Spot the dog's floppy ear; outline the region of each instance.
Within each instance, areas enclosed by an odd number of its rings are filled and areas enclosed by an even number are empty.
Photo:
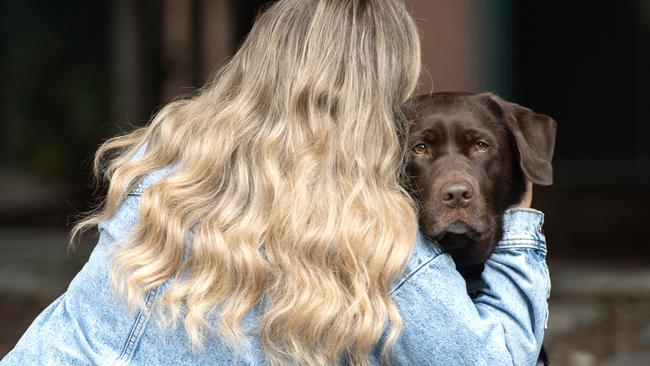
[[[556,122],[549,116],[536,113],[529,109],[516,104],[505,101],[489,92],[478,95],[490,111],[501,117],[514,136],[519,152],[521,168],[528,179],[538,185],[550,185],[553,181],[553,171],[551,163],[554,151],[556,131]]]
[[[412,121],[417,119],[420,117],[420,113],[424,103],[431,98],[432,95],[428,94],[423,94],[410,98],[401,105],[400,112],[407,120]]]

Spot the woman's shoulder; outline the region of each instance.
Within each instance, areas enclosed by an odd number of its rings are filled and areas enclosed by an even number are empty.
[[[112,236],[117,239],[134,228],[139,218],[140,206],[140,196],[149,188],[171,175],[174,170],[173,166],[169,165],[152,170],[140,179],[136,185],[130,190],[115,212],[109,218],[98,225],[99,230],[106,230]]]
[[[174,166],[170,164],[158,168],[151,171],[141,178],[137,185],[127,194],[132,195],[139,195],[143,193],[147,188],[155,184],[170,175],[174,171]],[[142,147],[140,147],[134,156],[133,160],[137,161],[142,158],[147,148],[148,144],[146,140]]]
[[[118,207],[108,219],[99,223],[98,228],[100,231],[104,231],[116,240],[119,240],[132,230],[136,225],[140,215],[140,196],[149,188],[153,186],[172,174],[175,168],[174,165],[170,164],[153,169],[140,178],[135,186],[128,191],[125,197]],[[137,152],[133,158],[136,161],[142,158],[146,149],[147,145],[146,142]]]

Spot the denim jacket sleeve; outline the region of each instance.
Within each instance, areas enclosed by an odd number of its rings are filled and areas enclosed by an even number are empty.
[[[465,281],[456,270],[452,258],[436,244],[429,241],[419,233],[414,253],[403,278],[393,286],[392,295],[400,311],[404,324],[402,333],[391,353],[393,363],[400,365],[534,365],[540,350],[548,314],[547,300],[550,294],[550,281],[545,260],[546,250],[545,238],[542,233],[543,213],[532,209],[509,209],[504,216],[504,236],[487,262],[482,275],[488,286],[472,299],[467,295]]]

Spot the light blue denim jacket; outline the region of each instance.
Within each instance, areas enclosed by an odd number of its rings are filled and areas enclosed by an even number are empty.
[[[540,350],[548,314],[547,301],[550,291],[550,283],[545,259],[546,245],[541,229],[543,213],[530,209],[509,209],[504,216],[505,235],[487,262],[483,275],[488,286],[473,299],[467,295],[465,281],[456,270],[452,258],[437,245],[418,233],[416,244],[404,274],[392,284],[391,295],[399,309],[404,323],[403,330],[391,353],[394,365],[533,365]],[[126,199],[114,216],[99,225],[99,240],[88,261],[72,281],[67,290],[37,317],[11,352],[0,362],[1,366],[20,365],[231,365],[266,365],[258,338],[252,334],[245,342],[243,349],[236,360],[224,342],[217,338],[208,340],[202,352],[193,353],[181,323],[174,329],[160,330],[144,309],[129,313],[123,299],[117,298],[108,280],[110,244],[125,237],[138,221],[140,193],[167,173],[163,170],[148,175]],[[255,330],[259,312],[254,309],[244,318],[243,325],[246,330]],[[148,292],[146,303],[148,309],[164,289],[164,287]],[[371,355],[371,364],[380,364],[381,341]]]

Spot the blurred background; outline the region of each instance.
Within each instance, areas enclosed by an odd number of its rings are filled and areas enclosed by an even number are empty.
[[[546,343],[554,365],[650,365],[650,160],[650,0],[635,0],[616,2],[575,1],[453,0],[407,0],[422,31],[424,74],[420,92],[450,90],[489,91],[555,118],[558,123],[554,186],[536,189],[533,206],[546,212],[545,230],[550,247],[548,256],[553,286]],[[89,234],[75,252],[66,250],[67,234],[75,218],[97,202],[91,186],[90,163],[96,147],[107,138],[145,124],[160,107],[173,98],[191,93],[226,61],[248,31],[263,0],[107,0],[54,2],[41,0],[0,1],[0,357],[9,351],[36,315],[65,289],[70,279],[86,261],[96,239]]]

